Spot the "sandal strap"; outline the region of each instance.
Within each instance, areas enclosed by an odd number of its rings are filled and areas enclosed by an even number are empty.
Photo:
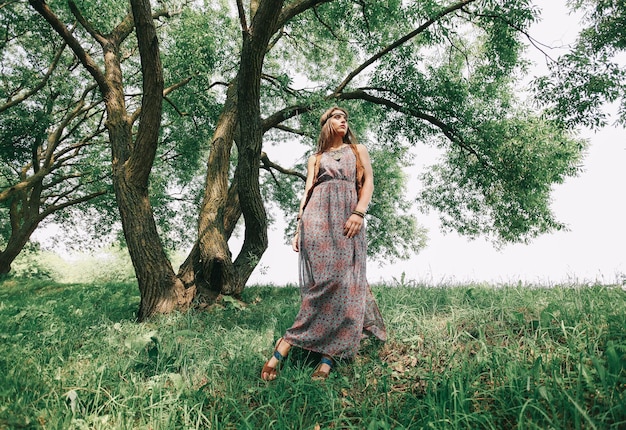
[[[280,338],[279,338],[276,344],[274,349],[273,356],[280,362],[282,362],[285,358],[278,350],[279,347],[284,340],[282,337]]]
[[[325,364],[331,367],[332,368],[334,364],[332,359],[331,359],[327,357],[323,357],[320,359],[320,363],[322,364]]]

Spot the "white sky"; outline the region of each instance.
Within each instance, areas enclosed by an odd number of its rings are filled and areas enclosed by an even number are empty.
[[[368,278],[371,283],[387,282],[392,284],[403,276],[406,281],[424,282],[435,285],[468,282],[511,283],[521,282],[531,284],[551,285],[559,283],[582,283],[587,282],[618,283],[626,282],[626,224],[624,213],[623,187],[626,182],[626,131],[620,128],[608,127],[596,133],[584,131],[580,134],[590,142],[582,174],[555,188],[553,209],[558,219],[568,225],[569,231],[556,233],[538,238],[529,245],[512,245],[498,251],[491,244],[481,240],[470,241],[455,234],[442,235],[435,215],[418,215],[418,221],[429,229],[429,242],[427,248],[409,260],[379,267],[375,262],[368,263]],[[251,283],[282,285],[298,283],[297,254],[283,241],[282,224],[271,227],[269,247],[252,279]],[[562,46],[573,40],[579,29],[578,19],[568,15],[564,0],[543,1],[543,20],[532,29],[531,34],[541,42],[551,46]],[[531,75],[540,75],[544,72],[542,56],[535,52],[531,57],[538,65]],[[279,160],[275,153],[284,153],[289,151],[272,149],[272,158]],[[553,57],[561,52],[554,50]]]

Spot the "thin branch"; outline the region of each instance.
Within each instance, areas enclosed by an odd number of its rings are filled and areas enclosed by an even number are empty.
[[[461,56],[463,56],[465,63],[469,70],[471,63],[468,53],[467,51],[462,49],[462,46],[457,46],[456,42],[451,38],[449,34],[447,34],[444,36],[449,43],[451,48],[448,57],[449,63],[449,65],[453,58],[452,55],[453,51],[457,51]]]
[[[362,14],[367,32],[370,36],[371,38],[371,27],[369,21],[367,17],[366,6],[365,2],[362,0],[358,0],[355,2],[361,6]]]
[[[108,42],[108,40],[88,22],[82,14],[73,0],[68,0],[68,3],[70,10],[77,20],[81,25],[101,46]]]
[[[101,127],[101,118],[105,114],[105,110],[101,107],[101,103],[96,102],[89,105],[83,107],[82,111],[80,113],[81,119],[76,122],[64,135],[60,140],[60,144],[66,141],[72,137],[86,121],[96,116],[100,117],[98,121],[99,125],[97,127],[93,127],[98,131]],[[100,109],[93,109],[97,107]]]
[[[65,25],[54,13],[45,2],[44,0],[29,0],[29,4],[41,15],[62,38],[72,50],[79,60],[96,81],[103,95],[109,94],[109,86],[103,73],[89,54],[85,51],[80,43],[71,33]]]
[[[297,95],[297,91],[290,87],[282,84],[279,79],[273,76],[266,74],[261,74],[261,78],[264,79],[277,88],[284,90],[287,94],[292,95]]]
[[[163,90],[163,97],[176,111],[181,116],[186,115],[180,111],[166,96],[177,89],[182,87],[187,84],[192,80],[192,77],[188,77],[178,82]],[[130,122],[132,124],[138,119],[141,113],[141,107],[137,108],[131,117]]]
[[[291,169],[287,169],[271,161],[265,152],[261,152],[261,160],[262,164],[261,168],[267,170],[271,172],[271,169],[274,169],[281,173],[292,176],[296,176],[300,178],[306,182],[306,175],[299,172]]]
[[[75,173],[71,174],[65,175],[55,177],[55,178],[45,185],[44,189],[50,189],[66,181],[73,179],[81,178],[84,175],[81,173]],[[74,188],[70,190],[60,194],[58,195],[61,196],[66,195],[71,192]]]
[[[0,9],[1,9],[10,5],[14,3],[18,3],[18,0],[12,0],[14,1],[9,1],[2,3],[0,3]]]
[[[476,14],[476,16],[480,17],[493,19],[497,19],[501,20],[509,26],[526,37],[532,46],[534,47],[540,52],[548,59],[553,62],[557,62],[542,48],[554,48],[551,46],[543,43],[532,37],[529,32],[526,31],[521,28],[502,15],[486,14]]]
[[[188,77],[164,89],[163,93],[164,97],[168,95],[172,92],[184,86],[189,83],[192,79],[192,77]]]
[[[299,130],[289,127],[282,125],[278,125],[273,128],[275,128],[282,131],[301,136],[306,136],[306,135],[303,131]]]
[[[329,33],[336,39],[342,41],[347,41],[338,35],[337,35],[331,25],[330,25],[323,21],[321,17],[319,15],[316,7],[313,7],[313,12],[318,21],[322,26],[326,28]]]
[[[262,128],[263,132],[267,132],[270,129],[276,127],[281,123],[286,120],[296,116],[310,111],[314,109],[314,105],[305,104],[301,104],[284,108],[277,112],[265,118],[262,122]]]
[[[283,30],[279,30],[281,31],[278,31],[275,37],[270,42],[267,47],[266,52],[270,52],[273,48],[282,38],[282,37],[286,35],[286,34]]]
[[[401,46],[408,41],[420,34],[443,17],[460,9],[470,3],[471,3],[477,0],[462,0],[462,1],[443,10],[425,22],[417,28],[403,37],[397,40],[369,58],[349,74],[334,91],[336,95],[340,94],[351,81],[366,68],[393,50]]]
[[[464,141],[462,137],[457,133],[455,129],[434,116],[415,109],[414,108],[401,105],[395,102],[381,97],[376,97],[361,90],[357,90],[349,93],[342,93],[340,98],[344,100],[362,100],[387,107],[401,113],[424,120],[441,130],[441,131],[451,142],[456,144],[468,153],[474,155],[483,166],[489,169],[495,168],[483,158],[477,151]]]
[[[224,87],[228,88],[230,84],[229,82],[217,81],[212,83],[211,83],[207,89],[211,89],[212,87],[220,85],[220,86],[224,86]]]
[[[0,106],[0,113],[6,110],[11,107],[16,105],[24,101],[34,94],[41,90],[45,86],[53,72],[56,68],[64,50],[67,45],[64,42],[55,55],[52,62],[48,68],[41,81],[34,87],[30,90],[23,93],[19,96],[15,98],[11,99],[6,103]]]
[[[291,3],[283,8],[277,22],[276,30],[284,26],[286,22],[287,22],[296,16],[320,4],[327,3],[333,0],[298,0]]]
[[[100,126],[96,131],[86,136],[79,141],[59,151],[55,156],[55,163],[52,169],[57,169],[61,164],[65,164],[65,162],[72,159],[76,157],[81,149],[88,146],[92,144],[91,140],[102,134],[106,132],[106,128]]]
[[[63,119],[59,125],[53,132],[49,134],[47,141],[48,145],[46,149],[46,155],[44,163],[44,166],[50,166],[54,159],[54,152],[58,146],[60,142],[63,132],[72,120],[79,116],[79,114],[83,111],[83,107],[85,102],[84,98],[81,98],[76,105],[72,112]],[[83,97],[84,97],[86,93],[83,93]]]
[[[93,193],[71,200],[59,205],[53,205],[46,208],[40,215],[40,219],[42,220],[46,217],[55,212],[70,206],[76,205],[93,199],[102,195],[107,194],[107,190],[100,190],[102,191],[97,191]]]
[[[245,12],[242,0],[237,0],[237,6],[238,12],[241,28],[243,33],[247,33],[249,32],[249,28],[247,22],[245,14]]]

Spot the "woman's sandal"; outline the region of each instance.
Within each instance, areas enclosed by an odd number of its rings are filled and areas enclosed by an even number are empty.
[[[316,369],[312,375],[312,379],[315,380],[323,380],[327,379],[332,369],[334,364],[332,359],[328,357],[324,356],[323,356],[320,361],[320,362],[316,368]],[[321,368],[322,364],[325,364],[329,366],[329,370],[327,371],[322,371]]]
[[[273,356],[278,362],[275,368],[269,365],[271,359],[266,362],[263,366],[261,373],[261,378],[265,381],[271,381],[277,378],[278,372],[278,368],[282,365],[283,359],[284,361],[286,354],[284,357],[278,350],[278,349],[284,338],[280,337],[277,342],[274,349]],[[266,375],[266,377],[263,376]]]

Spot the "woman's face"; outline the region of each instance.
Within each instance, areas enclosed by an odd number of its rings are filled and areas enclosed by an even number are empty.
[[[338,134],[343,137],[347,134],[348,128],[347,116],[343,111],[339,110],[334,110],[331,114],[328,120],[334,133]]]

